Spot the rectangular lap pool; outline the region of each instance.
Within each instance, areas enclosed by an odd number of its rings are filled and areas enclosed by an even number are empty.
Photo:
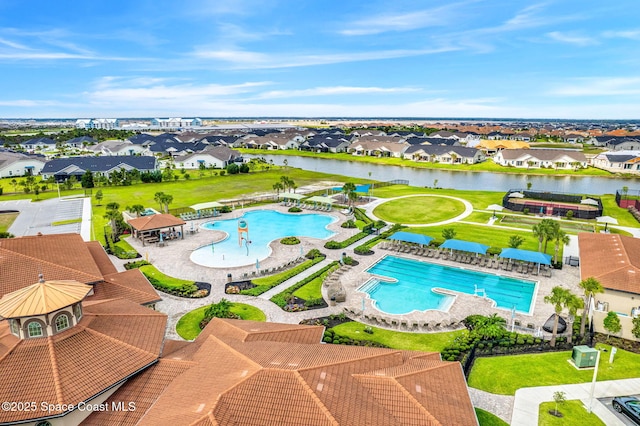
[[[405,314],[413,311],[440,310],[447,311],[453,301],[454,296],[437,292],[433,289],[442,289],[469,294],[477,294],[493,300],[498,308],[510,310],[514,308],[518,312],[530,314],[536,290],[536,282],[425,262],[393,256],[386,256],[367,270],[371,274],[379,276],[380,280],[373,278],[361,286],[358,290],[368,294],[379,310],[391,314]]]

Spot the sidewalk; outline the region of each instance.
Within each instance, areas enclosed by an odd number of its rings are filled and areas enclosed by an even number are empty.
[[[512,417],[510,424],[515,425],[538,425],[538,419],[539,403],[553,401],[553,393],[559,391],[565,392],[567,400],[580,400],[586,405],[588,404],[591,390],[591,382],[578,384],[522,388],[516,391]],[[609,409],[597,400],[597,398],[610,397],[636,394],[640,393],[640,378],[628,379],[596,382],[592,406],[592,410],[606,425],[624,425]]]

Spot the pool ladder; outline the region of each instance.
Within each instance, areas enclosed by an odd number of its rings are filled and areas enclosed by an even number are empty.
[[[480,292],[482,295],[481,297],[487,298],[486,292],[484,288],[478,288],[476,284],[474,284],[474,296],[476,296],[480,297]]]

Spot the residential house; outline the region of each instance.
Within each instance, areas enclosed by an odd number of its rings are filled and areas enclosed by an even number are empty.
[[[38,175],[44,167],[46,160],[43,156],[28,155],[4,149],[0,149],[0,178],[15,177],[33,175]]]
[[[520,168],[544,168],[567,169],[574,169],[578,167],[584,168],[588,166],[588,160],[582,152],[569,150],[553,149],[503,149],[496,153],[493,158],[494,162],[503,166],[508,166]]]
[[[151,126],[162,128],[171,129],[189,128],[202,126],[202,120],[199,118],[155,118],[151,120]]]
[[[608,151],[597,154],[591,161],[591,164],[595,167],[616,173],[629,173],[640,174],[640,151]]]
[[[617,313],[622,325],[620,336],[626,339],[637,340],[632,334],[632,319],[640,314],[640,239],[616,234],[588,233],[579,233],[578,238],[580,254],[580,276],[581,280],[591,277],[595,278],[601,283],[605,290],[603,294],[596,294],[594,302],[593,323],[596,332],[607,333],[604,328],[603,321],[608,312],[612,311]]]
[[[43,168],[41,173],[44,180],[50,176],[54,176],[57,182],[61,182],[66,181],[69,177],[74,176],[79,180],[86,171],[90,171],[98,176],[108,176],[114,171],[122,169],[129,171],[135,169],[141,172],[147,172],[157,170],[157,161],[155,157],[151,156],[128,156],[103,156],[99,157],[91,156],[76,157],[55,159],[48,161]]]
[[[567,143],[581,143],[585,140],[584,136],[583,136],[579,134],[572,133],[568,134],[563,137],[563,141]]]
[[[300,144],[300,149],[304,150],[320,152],[331,152],[335,153],[340,152],[345,152],[350,143],[349,141],[338,136],[332,136],[324,135],[322,136],[315,136],[308,139]]]
[[[640,150],[640,137],[614,136],[597,136],[589,139],[586,142],[597,146],[606,148],[612,151],[617,151]]]
[[[482,139],[478,143],[473,145],[473,147],[483,150],[487,155],[492,155],[504,149],[529,149],[530,145],[526,142],[514,140],[507,140],[497,139],[492,140]]]
[[[488,140],[501,140],[508,139],[509,137],[501,132],[497,131],[493,131],[491,132],[490,132],[486,135]]]
[[[91,145],[87,147],[87,151],[93,152],[97,155],[113,156],[136,155],[152,155],[151,151],[143,145],[135,144],[128,140],[106,140],[108,141],[101,142],[95,145]]]
[[[430,137],[422,138],[422,145],[432,145],[453,146],[461,146],[460,140],[456,138],[448,138]]]
[[[24,149],[31,152],[38,150],[39,151],[48,151],[55,150],[56,146],[56,142],[53,139],[45,137],[40,138],[36,138],[30,139],[19,144]]]
[[[524,132],[520,132],[512,135],[510,135],[509,139],[519,141],[526,142],[530,142],[534,137],[532,134]]]
[[[99,119],[80,119],[76,120],[76,128],[83,129],[107,129],[107,130],[119,128],[120,124],[119,119],[111,118],[101,118]]]
[[[80,136],[82,137],[78,137],[70,139],[64,142],[64,146],[71,148],[77,148],[75,149],[84,148],[85,146],[97,144],[96,140],[90,137],[86,136]]]
[[[275,150],[298,149],[301,142],[298,142],[298,138],[293,138],[278,136],[272,134],[259,137],[251,137],[243,138],[242,143],[246,148],[253,148]]]
[[[175,157],[174,162],[177,167],[192,170],[200,169],[202,164],[205,168],[216,168],[221,169],[234,162],[242,160],[241,154],[237,151],[224,146],[206,146],[203,150],[189,154]]]
[[[354,155],[365,156],[388,157],[402,158],[404,151],[410,146],[405,142],[388,142],[369,140],[363,141],[360,139],[350,144],[346,151]]]
[[[473,148],[458,146],[430,145],[410,145],[404,153],[404,157],[412,159],[415,161],[426,161],[453,164],[475,164],[485,160],[485,156],[483,152],[477,149]]]

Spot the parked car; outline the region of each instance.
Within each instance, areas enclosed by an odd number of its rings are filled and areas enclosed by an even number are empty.
[[[640,425],[640,401],[637,397],[629,396],[624,397],[615,397],[612,402],[612,406],[617,412],[625,414],[637,424]]]

